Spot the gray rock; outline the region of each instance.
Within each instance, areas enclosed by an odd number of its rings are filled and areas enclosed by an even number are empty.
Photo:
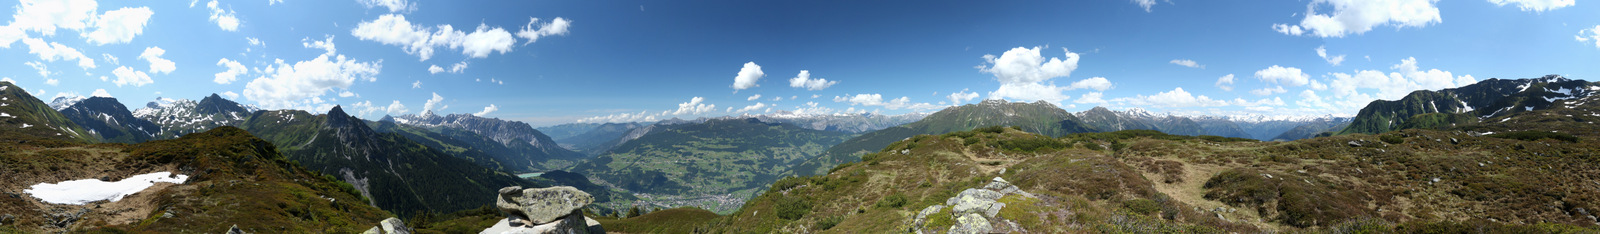
[[[603,233],[603,229],[599,228],[598,221],[591,225],[591,220],[581,215],[581,211],[574,210],[568,215],[563,216],[559,219],[548,223],[529,226],[515,226],[510,223],[509,219],[503,219],[495,224],[495,225],[480,232],[480,234],[544,234],[548,233],[567,234]],[[602,232],[590,232],[597,230]]]
[[[1351,147],[1358,147],[1362,146],[1361,143],[1360,143],[1356,141],[1349,141],[1347,144]]]
[[[998,199],[1004,195],[1001,193],[989,190],[979,189],[966,189],[954,198],[954,204],[946,204],[951,206],[954,214],[980,213],[985,212]]]
[[[995,218],[1003,207],[1006,205],[1005,203],[995,202],[987,209],[985,211],[984,216],[990,218]]]
[[[584,217],[585,224],[587,225],[587,229],[588,233],[597,234],[602,234],[606,232],[599,222],[588,217]]]
[[[525,217],[533,224],[538,225],[554,222],[593,202],[593,197],[589,194],[569,186],[562,186],[543,188],[524,189],[519,186],[503,187],[499,192],[496,205],[501,210],[509,214]]]
[[[231,226],[226,233],[229,234],[247,234],[249,233],[245,232],[238,228],[239,227],[235,224]]]
[[[945,207],[944,205],[933,205],[924,209],[917,214],[914,220],[915,226],[920,227],[922,226],[930,215],[934,215]]]
[[[380,221],[379,225],[373,227],[363,232],[363,234],[409,234],[413,231],[410,228],[406,227],[402,220],[392,217],[387,219]]]
[[[993,231],[993,228],[987,219],[978,214],[967,214],[957,218],[957,224],[951,227],[948,233],[954,234],[981,233],[989,233]]]

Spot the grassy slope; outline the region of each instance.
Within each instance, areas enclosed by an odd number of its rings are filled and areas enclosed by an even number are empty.
[[[234,224],[249,232],[279,232],[302,233],[329,232],[357,232],[371,227],[392,214],[366,204],[354,189],[336,179],[302,168],[279,155],[272,145],[236,128],[224,127],[206,132],[191,134],[178,139],[154,141],[134,145],[110,144],[45,147],[27,144],[0,144],[0,181],[0,189],[8,193],[21,194],[20,190],[32,184],[103,176],[114,179],[131,175],[162,171],[168,171],[191,176],[185,184],[168,186],[160,185],[117,202],[100,202],[80,207],[90,210],[82,219],[67,227],[46,226],[47,215],[64,210],[77,210],[80,206],[44,204],[24,195],[20,198],[0,195],[0,213],[14,214],[19,219],[0,225],[0,231],[47,232],[112,232],[159,233],[196,232],[221,233]],[[162,216],[171,212],[171,218]]]
[[[5,113],[8,117],[0,117],[0,131],[19,132],[24,135],[34,136],[33,138],[44,138],[76,143],[94,143],[98,137],[68,119],[57,111],[19,87],[9,82],[0,81],[0,104],[0,113]],[[17,138],[5,138],[0,140],[11,141],[22,140]]]
[[[916,122],[863,134],[831,147],[823,155],[798,165],[791,175],[816,175],[833,166],[844,163],[858,161],[861,154],[877,151],[890,144],[920,134],[941,134],[991,126],[1018,126],[1024,131],[1051,136],[1059,136],[1072,133],[1095,132],[1097,131],[1066,111],[1044,102],[1028,103],[987,100],[981,103],[948,108],[932,114]]]

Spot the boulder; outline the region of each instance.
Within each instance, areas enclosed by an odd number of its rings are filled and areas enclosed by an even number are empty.
[[[366,230],[363,234],[410,234],[411,230],[403,224],[403,221],[397,218],[391,217],[380,222],[378,226]]]
[[[978,214],[972,214],[970,213],[957,218],[957,224],[951,227],[948,233],[954,234],[977,233],[989,233],[994,230],[989,220]]]
[[[503,187],[499,192],[496,205],[500,209],[513,217],[526,218],[530,225],[540,225],[554,222],[573,213],[579,209],[593,202],[594,198],[589,194],[569,186],[561,186],[545,188],[536,188],[524,189],[519,186]]]
[[[598,222],[583,216],[580,211],[574,210],[568,215],[563,216],[555,221],[536,225],[522,225],[511,221],[510,218],[500,220],[493,226],[480,232],[480,234],[545,234],[549,233],[558,234],[573,234],[604,233],[604,229],[599,226]]]
[[[231,226],[226,233],[229,234],[247,234],[247,233],[243,231],[235,224]]]
[[[1005,194],[985,189],[966,189],[954,198],[948,200],[946,204],[952,206],[952,210],[956,214],[979,213],[983,213],[988,209],[1000,198]]]

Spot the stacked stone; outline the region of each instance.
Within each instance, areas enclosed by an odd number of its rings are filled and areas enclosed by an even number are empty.
[[[566,186],[524,189],[518,185],[501,189],[497,198],[496,206],[508,216],[493,226],[481,232],[485,234],[492,233],[555,233],[568,234],[605,233],[596,221],[583,216],[581,208],[593,202],[593,197],[587,193],[572,187]]]
[[[926,231],[937,232],[932,230],[923,230],[927,220],[935,215],[951,215],[957,223],[944,233],[989,233],[997,231],[996,224],[1003,224],[1005,229],[1018,230],[1017,226],[996,216],[1005,205],[997,200],[1009,194],[1013,194],[1028,197],[1035,197],[1032,193],[1024,192],[1000,177],[996,177],[988,184],[979,188],[966,189],[956,196],[949,199],[942,205],[934,205],[926,208],[919,212],[913,221],[912,232],[922,233]],[[939,213],[947,207],[951,208],[949,214]]]

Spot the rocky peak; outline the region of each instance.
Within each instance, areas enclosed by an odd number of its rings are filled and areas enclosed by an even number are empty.
[[[198,104],[195,111],[201,114],[220,114],[233,113],[250,112],[246,108],[236,102],[222,98],[222,97],[215,93],[201,100]]]

